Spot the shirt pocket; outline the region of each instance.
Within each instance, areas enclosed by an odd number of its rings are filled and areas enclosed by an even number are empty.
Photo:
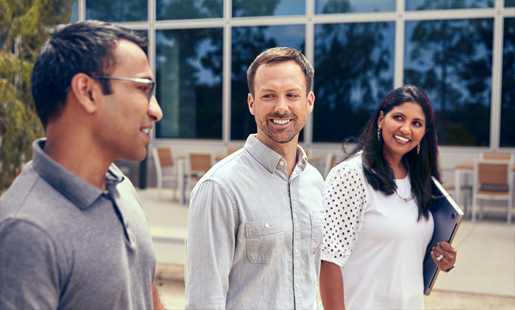
[[[322,242],[323,238],[323,212],[316,211],[312,211],[310,214],[311,224],[311,253],[314,254],[319,248]]]
[[[275,219],[271,219],[248,222],[245,225],[246,231],[247,257],[252,263],[269,264],[274,257],[280,255],[284,241],[285,231],[281,218],[277,218]]]

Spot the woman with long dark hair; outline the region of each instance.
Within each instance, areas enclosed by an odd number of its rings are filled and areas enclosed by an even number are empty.
[[[434,200],[432,192],[431,175],[440,180],[437,140],[432,106],[424,92],[412,85],[406,85],[396,89],[381,102],[364,129],[355,148],[344,161],[331,170],[326,179],[324,202],[326,210],[320,281],[320,291],[324,309],[423,309],[423,258],[432,236],[434,225],[430,210]],[[442,242],[431,251],[431,256],[441,270],[448,271],[453,267],[456,259],[456,249],[446,242]]]

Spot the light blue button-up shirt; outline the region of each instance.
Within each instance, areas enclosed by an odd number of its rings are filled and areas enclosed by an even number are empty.
[[[314,309],[317,303],[317,287],[320,267],[321,245],[323,234],[323,215],[322,196],[324,181],[319,172],[308,163],[304,151],[298,146],[298,163],[288,179],[286,161],[278,154],[251,135],[242,149],[215,165],[200,181],[193,190],[191,198],[186,249],[186,309]]]

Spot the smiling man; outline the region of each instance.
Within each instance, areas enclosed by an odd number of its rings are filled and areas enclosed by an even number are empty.
[[[143,48],[147,40],[133,31],[106,23],[94,21],[85,21],[71,24],[55,32],[44,45],[36,61],[32,75],[32,90],[37,112],[45,129],[46,138],[33,142],[33,158],[0,201],[0,309],[162,309],[153,282],[155,268],[155,256],[146,216],[132,184],[112,162],[123,159],[142,161],[145,157],[150,139],[148,132],[162,117],[162,112],[154,96],[155,83]]]
[[[280,47],[267,50],[258,56],[250,66],[247,73],[249,89],[248,102],[249,110],[255,116],[258,132],[249,136],[244,148],[218,163],[201,179],[192,192],[189,214],[188,233],[186,245],[186,309],[307,309],[316,307],[323,224],[322,194],[324,183],[321,174],[307,162],[307,158],[301,147],[297,145],[299,134],[306,122],[307,115],[313,111],[314,95],[311,91],[314,70],[305,57],[297,50],[284,47]]]

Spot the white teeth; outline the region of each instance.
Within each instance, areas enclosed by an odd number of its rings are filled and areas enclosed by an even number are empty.
[[[145,134],[149,134],[148,133],[150,129],[142,129],[141,131],[145,133]]]
[[[290,120],[279,120],[275,119],[272,121],[276,124],[282,124],[280,125],[286,124],[290,122]]]
[[[407,142],[410,140],[408,139],[403,137],[397,136],[395,134],[394,138],[402,142]]]

